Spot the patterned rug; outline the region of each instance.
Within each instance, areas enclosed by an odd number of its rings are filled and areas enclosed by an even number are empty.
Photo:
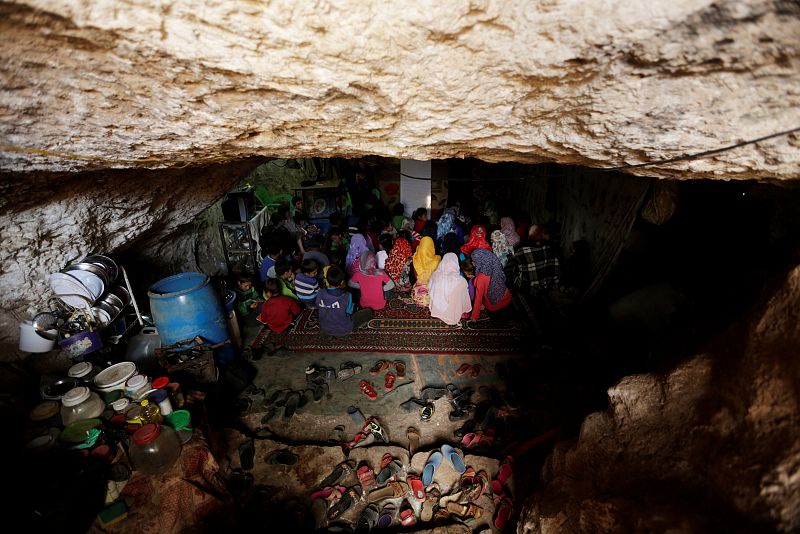
[[[392,298],[383,310],[376,311],[374,317],[364,325],[346,336],[339,338],[321,335],[315,309],[304,309],[294,324],[286,332],[274,333],[263,327],[252,343],[251,347],[258,347],[268,343],[285,346],[292,350],[302,352],[340,352],[344,351],[367,352],[455,354],[518,354],[530,351],[532,342],[538,330],[527,302],[514,296],[512,308],[504,311],[501,317],[487,317],[483,315],[476,323],[462,321],[460,325],[450,326],[438,319],[431,317],[428,309],[416,306],[408,299],[401,297]]]

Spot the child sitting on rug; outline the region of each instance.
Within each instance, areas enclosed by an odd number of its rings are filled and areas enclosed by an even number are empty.
[[[323,334],[339,337],[349,334],[352,330],[359,327],[373,317],[373,312],[369,309],[362,309],[354,312],[354,306],[352,296],[343,286],[345,281],[345,271],[337,265],[332,265],[327,269],[326,278],[328,287],[320,290],[315,301],[319,315],[319,326]]]
[[[267,326],[272,332],[283,332],[291,325],[294,318],[298,316],[301,310],[299,305],[296,300],[281,294],[281,287],[278,279],[270,279],[265,282],[264,296],[266,300],[257,319]]]
[[[301,262],[300,271],[295,276],[294,286],[298,298],[301,303],[313,306],[316,300],[316,297],[319,290],[319,284],[316,277],[318,272],[318,266],[315,260],[311,259],[306,259]]]
[[[284,261],[280,261],[274,266],[275,274],[275,279],[279,282],[281,289],[281,294],[295,300],[299,300],[295,292],[294,287],[294,274],[289,263]]]
[[[375,310],[383,309],[386,305],[387,293],[394,287],[394,283],[390,277],[382,270],[377,267],[376,255],[370,251],[364,251],[360,257],[358,268],[353,273],[348,284],[349,286],[360,290],[360,299],[359,303],[362,308],[369,308]]]

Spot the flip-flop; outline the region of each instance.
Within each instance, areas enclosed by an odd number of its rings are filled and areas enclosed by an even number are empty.
[[[466,466],[464,461],[460,454],[453,449],[453,447],[447,444],[441,445],[441,453],[445,459],[449,461],[457,473],[462,474],[466,470]]]
[[[254,443],[252,439],[248,439],[239,446],[238,450],[241,468],[246,471],[252,470],[254,466],[254,453],[255,455]]]
[[[393,523],[396,512],[396,506],[392,503],[386,503],[383,507],[380,513],[377,524],[377,528],[387,528]]]
[[[312,503],[318,499],[322,499],[326,500],[330,496],[334,489],[329,486],[314,492],[310,496]]]
[[[410,526],[416,524],[416,518],[413,509],[407,501],[403,501],[400,512],[399,516],[402,526]]]
[[[495,478],[499,481],[501,485],[505,485],[513,473],[513,457],[507,456],[500,464],[498,473]]]
[[[438,506],[438,502],[441,495],[438,483],[434,482],[427,488],[426,498],[422,505],[420,516],[420,519],[424,522],[430,521],[433,517],[434,509]]]
[[[456,371],[457,375],[461,376],[467,373],[470,369],[472,367],[471,364],[465,363],[463,363]]]
[[[472,378],[476,378],[479,376],[481,369],[481,364],[477,364],[472,366],[472,368],[470,372],[470,377]]]
[[[388,392],[392,390],[394,386],[395,382],[395,375],[390,372],[385,375],[385,390]]]
[[[513,510],[512,500],[506,497],[499,502],[493,523],[496,528],[502,531],[507,525]]]
[[[345,380],[361,372],[362,370],[362,366],[352,361],[348,361],[341,364],[337,375],[340,380]]]
[[[444,388],[436,387],[427,387],[423,388],[420,394],[423,401],[428,401],[428,402],[437,400],[443,397],[448,394],[448,389]]]
[[[376,481],[379,487],[381,487],[394,478],[402,469],[402,464],[398,461],[392,457],[389,462],[389,463],[384,466],[378,474],[376,478]]]
[[[406,367],[405,363],[399,360],[393,361],[395,369],[397,373],[397,378],[401,380],[405,378],[406,368]]]
[[[407,483],[400,481],[390,481],[385,487],[371,491],[368,495],[368,502],[376,502],[381,500],[402,497],[409,489]]]
[[[361,426],[365,424],[366,420],[363,414],[357,406],[352,405],[347,408],[347,412],[350,417],[357,425]]]
[[[385,360],[378,360],[375,364],[370,370],[370,374],[373,376],[377,375],[386,370],[388,370],[391,363]]]
[[[406,482],[411,490],[412,495],[416,500],[421,502],[425,500],[425,489],[423,484],[419,476],[415,475],[407,475]]]
[[[360,390],[371,400],[376,400],[378,395],[371,384],[364,380],[361,380],[359,384]]]
[[[358,467],[357,476],[363,490],[366,492],[377,487],[377,484],[374,471],[366,463]]]
[[[328,443],[334,444],[338,444],[344,442],[344,435],[345,429],[344,425],[338,425],[332,429],[328,437]]]
[[[264,460],[266,464],[274,465],[279,464],[292,466],[297,463],[299,458],[297,454],[285,449],[277,450],[272,451],[266,455]]]
[[[300,393],[296,391],[292,391],[287,395],[284,410],[282,417],[283,422],[288,422],[294,415],[300,402],[301,398]]]
[[[327,477],[320,482],[319,486],[323,487],[332,486],[338,483],[346,476],[353,471],[354,464],[354,460],[348,460],[337,465]]]
[[[329,392],[329,388],[328,383],[324,382],[313,386],[313,401],[318,404],[325,396]]]
[[[379,516],[378,508],[376,504],[369,504],[363,511],[359,517],[356,524],[355,532],[360,534],[369,532],[377,525]]]
[[[425,487],[429,486],[433,480],[436,471],[443,461],[443,454],[439,451],[434,451],[429,457],[424,467],[421,479]]]
[[[356,485],[350,487],[342,496],[337,503],[332,506],[328,511],[328,516],[329,520],[334,520],[338,518],[353,506],[356,502],[360,500],[362,493],[360,486]]]
[[[415,451],[418,449],[420,440],[420,433],[418,429],[414,427],[408,427],[407,432],[407,438],[409,441],[409,458],[413,456]]]

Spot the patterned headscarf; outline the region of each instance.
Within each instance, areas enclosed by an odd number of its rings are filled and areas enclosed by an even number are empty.
[[[374,276],[378,274],[377,261],[375,253],[370,251],[366,251],[361,254],[359,264],[359,268],[362,274],[369,276]]]
[[[436,241],[441,242],[445,235],[451,230],[455,220],[455,216],[452,209],[448,208],[449,209],[445,209],[438,222],[437,223],[437,230]]]
[[[399,238],[394,241],[394,244],[385,262],[385,271],[393,280],[397,280],[401,273],[403,268],[412,256],[411,248],[409,242],[403,238]]]
[[[481,225],[476,225],[472,227],[468,241],[461,247],[461,251],[465,254],[470,255],[474,250],[483,249],[490,251],[493,250],[486,240],[486,229]]]
[[[348,272],[352,272],[352,266],[356,258],[359,258],[364,252],[369,250],[365,237],[362,234],[358,233],[353,236],[346,258],[346,267]]]
[[[500,261],[502,266],[505,267],[509,255],[513,254],[513,248],[508,243],[506,236],[499,230],[494,230],[491,235],[492,249],[494,253]]]
[[[426,236],[422,238],[413,257],[413,264],[417,277],[418,282],[426,284],[430,277],[436,269],[441,261],[441,257],[435,254],[435,245],[431,238]]]
[[[488,296],[491,303],[495,304],[501,300],[506,290],[506,277],[499,259],[494,253],[487,250],[477,249],[470,254],[477,273],[481,273],[490,277],[488,292]]]
[[[516,232],[516,227],[514,221],[509,217],[503,217],[500,221],[501,231],[506,238],[509,244],[512,248],[517,246],[520,240],[520,236]]]

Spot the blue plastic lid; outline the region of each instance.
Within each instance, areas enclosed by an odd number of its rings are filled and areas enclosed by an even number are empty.
[[[167,398],[168,394],[167,390],[159,389],[149,394],[147,398],[153,403],[157,404],[163,401]]]

